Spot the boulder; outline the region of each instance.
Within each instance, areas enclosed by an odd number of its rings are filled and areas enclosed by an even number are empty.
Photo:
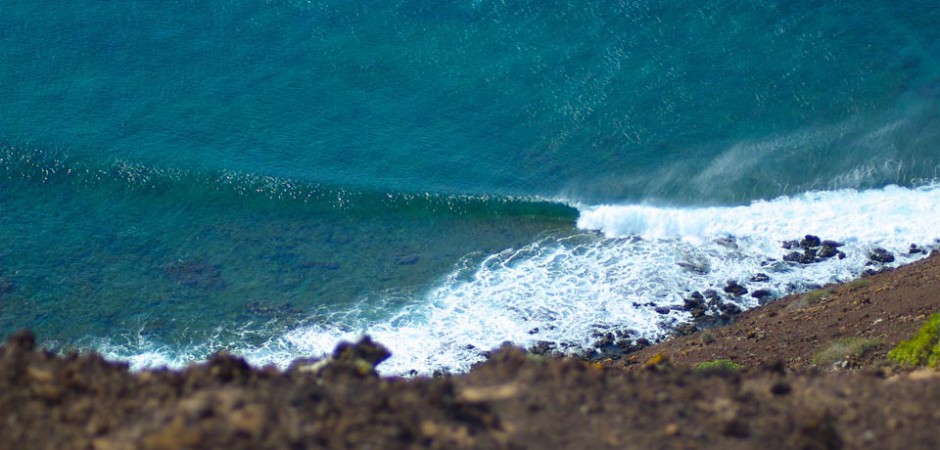
[[[727,293],[735,297],[738,297],[749,292],[745,287],[739,284],[735,281],[729,281],[723,290]]]
[[[881,264],[890,263],[895,261],[894,255],[885,249],[878,247],[869,252],[869,259],[874,262],[881,263]]]
[[[790,240],[788,241],[783,241],[781,247],[785,249],[790,250],[799,248],[800,244],[800,242],[796,240]]]
[[[752,282],[766,282],[770,280],[770,278],[767,274],[763,273],[758,273],[754,275],[750,278],[751,283]]]
[[[827,259],[836,256],[840,253],[837,247],[830,246],[824,244],[818,252],[816,256],[823,259]]]
[[[762,301],[770,297],[774,294],[768,289],[759,289],[751,293],[752,297],[760,301]]]
[[[819,237],[812,235],[805,235],[804,239],[800,240],[800,248],[808,249],[821,246],[821,240]]]

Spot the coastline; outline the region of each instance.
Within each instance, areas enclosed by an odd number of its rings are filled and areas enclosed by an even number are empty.
[[[331,362],[299,360],[284,372],[271,367],[253,368],[240,358],[222,355],[180,371],[152,370],[132,373],[124,363],[109,362],[95,354],[58,356],[35,348],[35,339],[28,332],[12,336],[0,352],[0,448],[126,448],[688,448],[935,448],[940,442],[936,433],[939,371],[900,367],[884,359],[887,351],[912,335],[940,306],[940,254],[855,281],[781,299],[740,314],[730,325],[700,331],[639,350],[618,361],[587,362],[576,358],[548,358],[505,347],[467,374],[432,378],[380,378],[373,369],[388,353],[370,342],[339,346]],[[850,338],[869,339],[871,344],[863,351],[825,360],[819,355],[833,344]],[[733,361],[739,369],[695,370],[697,364],[722,359]]]

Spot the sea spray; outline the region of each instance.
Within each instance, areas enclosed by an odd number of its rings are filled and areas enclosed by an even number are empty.
[[[428,374],[435,371],[460,372],[483,360],[487,352],[507,341],[526,348],[544,342],[573,355],[589,352],[597,334],[617,330],[654,341],[668,336],[676,325],[692,319],[680,306],[692,291],[721,290],[730,280],[780,296],[859,277],[863,272],[908,263],[925,256],[921,253],[908,253],[911,242],[926,250],[936,248],[940,230],[929,212],[940,210],[940,186],[934,184],[917,188],[886,187],[878,190],[818,192],[754,203],[750,206],[678,209],[636,205],[583,207],[579,225],[586,230],[563,237],[548,237],[522,247],[493,254],[474,265],[465,262],[409,306],[387,311],[384,319],[368,320],[353,309],[333,316],[329,322],[298,327],[259,346],[233,349],[258,364],[273,363],[284,366],[296,357],[327,354],[337,342],[368,334],[389,347],[394,355],[381,369],[388,374]],[[783,261],[782,241],[801,237],[808,232],[843,242],[844,259],[833,258],[810,265]],[[872,263],[870,251],[880,247],[898,256],[892,264]],[[748,294],[724,299],[744,309],[755,307],[761,302]],[[137,359],[135,368],[167,363],[168,357],[155,357],[151,362]],[[116,358],[136,353],[132,348],[112,352]],[[767,281],[751,281],[758,272],[767,275]]]

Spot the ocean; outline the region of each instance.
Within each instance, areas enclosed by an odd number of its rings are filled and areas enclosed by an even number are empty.
[[[589,350],[599,335],[613,332],[660,340],[691,316],[679,307],[693,291],[721,290],[732,280],[779,297],[923,258],[909,248],[940,249],[940,8],[932,1],[669,1],[453,0],[449,1],[209,0],[194,2],[0,0],[0,334],[31,327],[45,346],[60,352],[95,350],[137,368],[186,366],[224,349],[257,364],[285,366],[295,358],[327,354],[339,342],[368,334],[393,352],[382,373],[407,375],[465,371],[503,343],[528,347],[544,343],[573,354]],[[845,256],[810,264],[784,261],[782,243],[808,234],[841,242]],[[895,262],[872,264],[868,255],[878,247],[895,254]],[[723,299],[746,310],[761,302],[745,295]]]

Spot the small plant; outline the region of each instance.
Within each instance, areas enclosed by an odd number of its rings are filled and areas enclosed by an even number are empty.
[[[833,291],[829,289],[817,289],[805,293],[798,298],[798,299],[787,306],[787,309],[800,309],[817,304],[826,299],[833,294]]]
[[[849,282],[845,285],[848,289],[852,291],[868,287],[872,284],[872,280],[865,278],[859,278]]]
[[[897,363],[912,366],[927,366],[936,368],[940,366],[940,312],[932,315],[920,329],[915,334],[911,339],[902,342],[887,354],[888,359]]]
[[[717,359],[713,360],[705,361],[696,365],[695,370],[701,372],[730,371],[737,371],[740,369],[740,365],[729,359]]]
[[[864,355],[881,344],[881,340],[876,338],[861,338],[857,337],[837,340],[830,343],[827,347],[816,354],[812,360],[815,365],[830,365],[847,359],[853,357],[860,357]]]
[[[701,333],[700,338],[702,344],[707,345],[713,343],[716,339],[713,333],[707,330],[706,330]]]
[[[801,297],[801,303],[807,306],[813,305],[818,303],[826,299],[832,295],[832,291],[827,289],[819,289],[808,292]]]

